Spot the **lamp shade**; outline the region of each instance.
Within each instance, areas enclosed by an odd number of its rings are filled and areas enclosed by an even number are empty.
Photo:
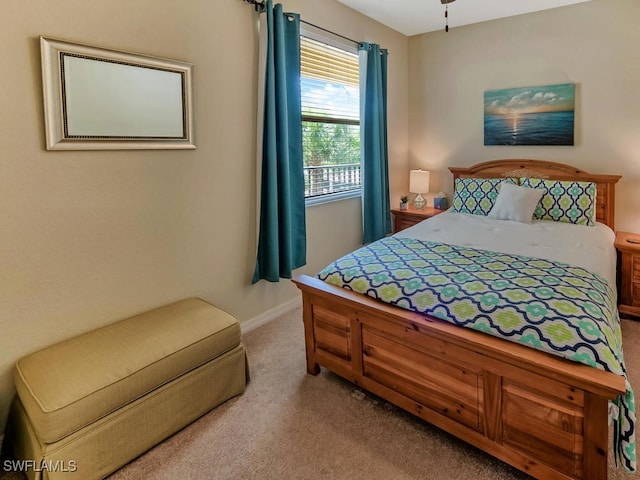
[[[409,191],[412,193],[428,193],[429,191],[430,172],[421,170],[410,170],[410,182]]]

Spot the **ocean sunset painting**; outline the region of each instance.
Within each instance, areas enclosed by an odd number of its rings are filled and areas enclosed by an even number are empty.
[[[489,90],[484,92],[484,145],[574,145],[575,83],[495,90]]]

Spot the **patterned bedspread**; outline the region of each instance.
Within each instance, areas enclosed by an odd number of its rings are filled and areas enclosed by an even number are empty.
[[[477,330],[626,377],[623,357],[621,332],[614,293],[603,278],[582,268],[552,261],[407,238],[388,237],[361,248],[330,265],[317,275],[322,280],[406,309],[430,315],[455,324]],[[616,461],[622,460],[627,470],[635,472],[635,412],[633,391],[627,379],[627,393],[616,400],[617,412],[614,419]]]

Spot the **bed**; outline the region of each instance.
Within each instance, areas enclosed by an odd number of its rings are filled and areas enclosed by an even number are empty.
[[[293,280],[302,293],[307,372],[316,376],[323,367],[536,478],[543,479],[607,479],[607,457],[610,446],[608,419],[613,416],[617,419],[613,440],[617,443],[626,431],[626,444],[617,450],[617,458],[629,469],[635,469],[633,461],[625,462],[635,456],[633,394],[624,374],[624,364],[620,357],[621,370],[595,368],[533,348],[524,341],[511,341],[488,334],[481,328],[464,328],[448,321],[436,310],[429,314],[406,309],[315,277],[302,275]],[[596,226],[611,235],[614,224],[615,185],[621,176],[590,174],[565,164],[536,160],[496,160],[465,168],[450,168],[456,182],[466,179],[498,179],[520,184],[525,179],[538,179],[587,182],[595,182],[594,203]],[[599,264],[600,274],[615,291],[615,253]],[[390,242],[415,243],[414,233],[405,231],[390,237]],[[625,416],[615,412],[623,399],[630,401]],[[452,249],[444,243],[432,242],[429,248]],[[442,214],[411,228],[424,229],[422,225],[446,214]],[[609,251],[614,251],[612,237]],[[452,245],[456,251],[463,247]],[[585,256],[600,257],[592,253]]]

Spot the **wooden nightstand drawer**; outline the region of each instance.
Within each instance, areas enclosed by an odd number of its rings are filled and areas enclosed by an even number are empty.
[[[639,239],[640,235],[632,233],[622,232],[616,232],[616,239],[615,244],[618,255],[618,287],[619,309],[620,313],[629,316],[640,318],[640,244],[634,242],[630,242],[629,239]]]
[[[633,306],[640,307],[640,281],[634,281],[633,283],[632,281],[631,294],[631,303]]]
[[[403,230],[412,226],[423,220],[421,219],[420,219],[400,217],[395,223],[395,227],[394,231],[398,231]]]
[[[421,210],[416,210],[413,206],[409,206],[407,210],[391,209],[394,218],[393,233],[406,229],[426,219],[434,216],[445,211],[433,208],[434,207],[426,207]]]
[[[632,260],[633,266],[633,270],[632,276],[633,280],[637,280],[640,281],[640,254],[636,254],[638,255],[633,255]]]

